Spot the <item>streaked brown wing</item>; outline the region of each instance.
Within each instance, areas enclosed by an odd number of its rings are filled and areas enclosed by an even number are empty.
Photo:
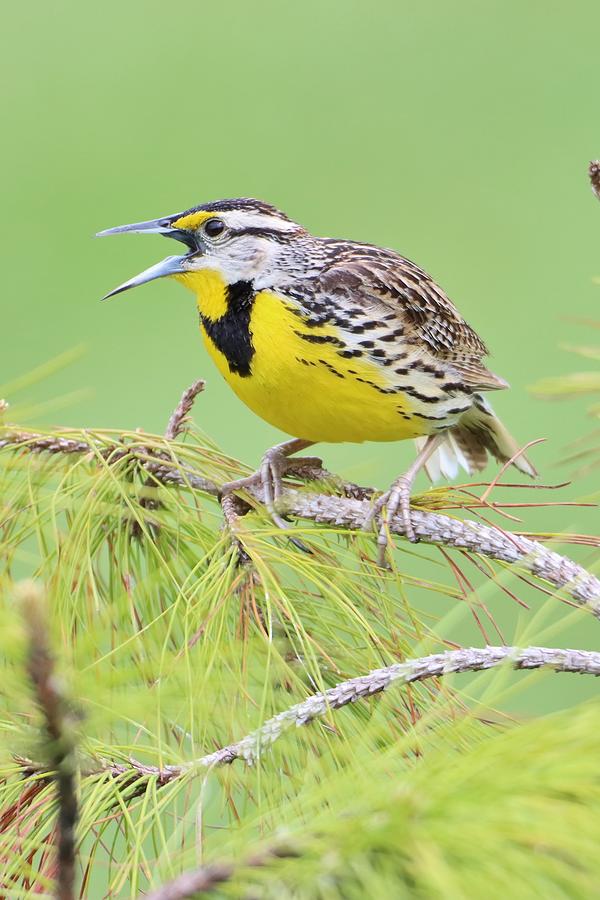
[[[392,251],[366,245],[332,241],[327,243],[337,244],[337,252],[329,254],[332,264],[324,270],[319,279],[320,292],[338,300],[346,301],[348,306],[358,305],[384,309],[387,314],[392,310],[397,313],[398,323],[404,327],[403,341],[422,345],[424,352],[449,362],[467,384],[481,389],[492,390],[507,387],[507,383],[487,369],[482,361],[488,352],[485,343],[467,323],[444,292],[427,273],[410,261]]]

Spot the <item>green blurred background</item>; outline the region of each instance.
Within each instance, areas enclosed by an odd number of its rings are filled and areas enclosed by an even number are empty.
[[[510,380],[513,390],[494,397],[495,405],[519,439],[548,438],[532,455],[547,481],[569,474],[555,466],[569,441],[587,431],[583,402],[549,403],[532,397],[526,388],[541,377],[587,367],[558,345],[588,341],[587,328],[573,317],[599,318],[600,206],[588,189],[587,161],[600,154],[598,107],[600,6],[596,0],[566,4],[541,0],[395,2],[236,0],[220,3],[103,0],[101,5],[60,0],[9,5],[3,10],[0,62],[2,72],[3,288],[1,384],[80,344],[85,352],[75,363],[7,399],[32,405],[30,422],[161,430],[182,389],[198,376],[207,378],[208,388],[195,409],[198,422],[218,443],[250,464],[280,435],[245,409],[220,379],[201,346],[192,295],[165,279],[102,305],[98,299],[111,288],[172,251],[159,237],[131,236],[94,241],[98,229],[174,212],[214,198],[253,195],[273,202],[318,234],[351,237],[397,248],[433,273],[493,349],[492,368]],[[327,464],[355,479],[385,486],[413,455],[411,445],[375,445],[322,447]],[[597,511],[576,510],[540,517],[536,523],[592,531]],[[596,486],[591,477],[572,486],[570,496],[582,496]],[[52,398],[65,398],[64,406],[34,409]]]

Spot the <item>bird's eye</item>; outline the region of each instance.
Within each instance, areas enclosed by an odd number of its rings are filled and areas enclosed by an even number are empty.
[[[203,226],[203,230],[207,237],[213,238],[222,234],[225,229],[225,225],[223,221],[217,218],[211,218],[206,221]]]

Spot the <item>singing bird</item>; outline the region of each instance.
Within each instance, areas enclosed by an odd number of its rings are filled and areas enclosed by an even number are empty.
[[[373,507],[373,516],[381,516],[378,557],[382,563],[388,538],[384,507],[389,519],[399,511],[408,539],[417,540],[410,514],[410,491],[417,473],[424,466],[431,477],[455,477],[461,465],[469,475],[484,468],[489,454],[501,463],[511,460],[518,470],[532,477],[537,474],[482,393],[509,387],[508,383],[485,367],[486,346],[442,290],[425,271],[396,252],[365,243],[315,236],[275,207],[254,198],[218,200],[158,219],[106,229],[100,236],[129,232],[164,235],[184,243],[187,253],[170,256],[108,293],[106,298],[159,278],[172,277],[195,293],[201,333],[210,357],[235,393],[253,412],[292,438],[268,450],[255,476],[224,486],[230,492],[252,482],[263,484],[266,505],[276,524],[286,527],[276,508],[287,456],[319,442],[348,442],[417,440],[417,458]]]

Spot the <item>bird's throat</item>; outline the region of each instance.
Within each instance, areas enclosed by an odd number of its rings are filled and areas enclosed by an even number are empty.
[[[216,321],[228,313],[227,298],[227,292],[228,286],[220,272],[214,270],[203,269],[196,271],[189,271],[174,276],[178,281],[195,294],[200,315],[205,319]]]
[[[250,324],[255,295],[254,288],[251,282],[241,281],[228,285],[217,271],[189,272],[176,278],[196,294],[202,332],[211,355],[220,354],[226,362],[230,372],[243,377],[251,376],[251,364],[254,353]]]

